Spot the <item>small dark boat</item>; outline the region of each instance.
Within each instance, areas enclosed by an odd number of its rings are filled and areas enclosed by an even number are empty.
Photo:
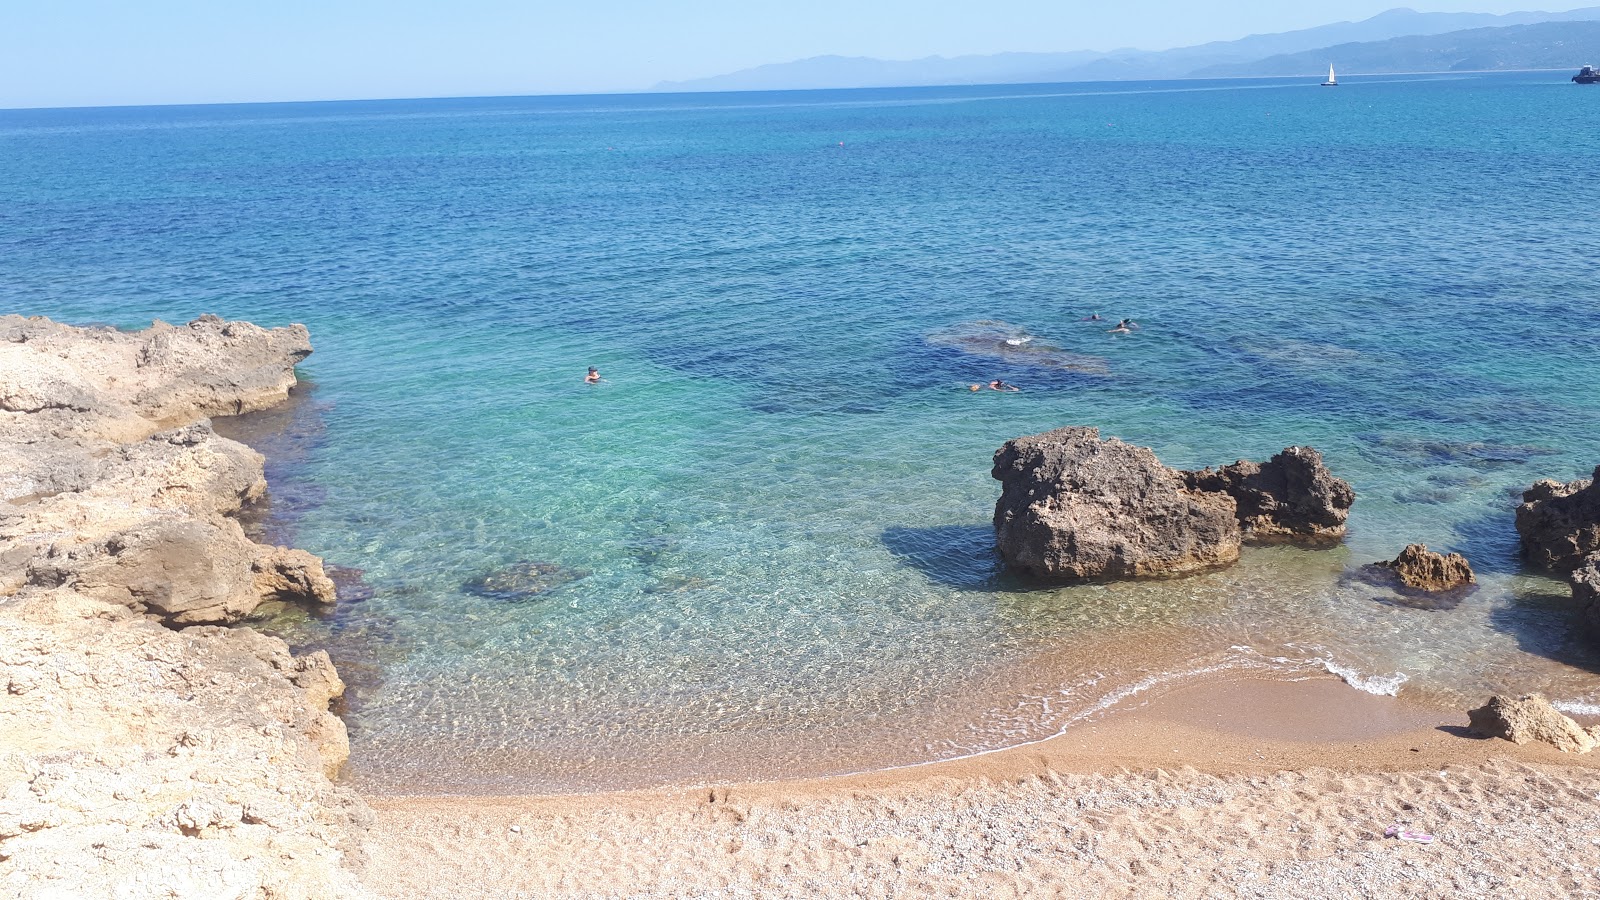
[[[1581,84],[1591,84],[1600,83],[1600,71],[1589,65],[1583,65],[1578,73],[1572,77],[1571,81]]]

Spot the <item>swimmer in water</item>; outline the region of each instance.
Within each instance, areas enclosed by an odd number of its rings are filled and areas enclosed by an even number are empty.
[[[602,379],[596,367],[590,366],[584,380],[588,384],[594,384],[599,383]]]
[[[1102,318],[1098,312],[1097,312],[1089,316],[1082,319],[1079,321],[1100,321]]]
[[[997,379],[989,382],[988,386],[991,390],[1007,392],[1018,392],[1021,388],[1009,384],[1001,380]]]
[[[1119,323],[1115,328],[1109,329],[1107,333],[1116,334],[1131,334],[1133,330],[1123,324]]]

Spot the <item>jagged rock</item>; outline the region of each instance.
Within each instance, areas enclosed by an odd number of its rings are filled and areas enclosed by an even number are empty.
[[[254,586],[259,598],[330,605],[337,601],[336,585],[325,572],[321,559],[304,550],[281,547],[262,548],[253,560]]]
[[[1569,577],[1572,588],[1572,596],[1588,622],[1595,630],[1600,631],[1600,552],[1586,558],[1583,564],[1573,571]]]
[[[1583,564],[1585,557],[1600,551],[1600,467],[1596,468],[1594,478],[1564,484],[1549,480],[1540,480],[1523,493],[1523,502],[1516,510],[1515,522],[1526,556],[1536,564],[1555,571],[1570,571]]]
[[[310,351],[303,328],[267,330],[206,316],[187,327],[160,325],[138,335],[0,315],[0,500],[0,580],[0,883],[0,894],[22,898],[138,896],[354,898],[368,896],[340,861],[372,816],[355,795],[328,782],[350,752],[345,726],[327,707],[343,686],[325,653],[296,659],[284,642],[246,629],[187,624],[237,621],[261,600],[260,558],[274,592],[326,593],[313,556],[253,544],[234,517],[266,491],[259,454],[214,434],[201,419],[275,403],[294,381],[293,364]]]
[[[1201,491],[1226,493],[1235,500],[1245,539],[1294,538],[1338,538],[1345,533],[1347,516],[1356,496],[1350,484],[1334,476],[1326,467],[1319,452],[1309,447],[1289,447],[1260,464],[1242,460],[1219,469],[1206,469],[1183,473],[1190,488]]]
[[[1240,553],[1240,530],[1234,500],[1226,494],[1191,490],[1181,472],[1163,466],[1151,450],[1100,437],[1097,428],[1071,427],[1009,441],[995,454],[992,475],[1003,483],[994,518],[998,551],[1008,565],[1025,572],[1050,578],[1143,577],[1179,575],[1233,563]]]
[[[1495,695],[1485,706],[1469,711],[1470,730],[1480,734],[1506,739],[1519,744],[1535,741],[1546,743],[1564,752],[1586,753],[1600,743],[1600,725],[1586,730],[1554,708],[1543,695],[1532,694],[1513,699]]]
[[[1414,589],[1433,592],[1452,590],[1476,583],[1475,575],[1466,558],[1456,553],[1446,555],[1431,551],[1424,544],[1409,544],[1395,560],[1377,564],[1393,571],[1394,575],[1406,586]]]
[[[467,581],[464,588],[470,592],[493,599],[512,600],[527,599],[547,592],[563,585],[586,577],[589,573],[585,571],[565,568],[556,564],[524,560]]]

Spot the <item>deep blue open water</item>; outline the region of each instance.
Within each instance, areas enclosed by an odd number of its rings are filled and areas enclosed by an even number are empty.
[[[310,326],[317,352],[301,369],[310,386],[271,438],[277,534],[358,570],[370,595],[321,620],[288,612],[268,624],[301,647],[328,646],[351,681],[352,777],[374,790],[563,790],[843,771],[960,755],[1048,735],[1132,692],[1219,670],[1300,676],[1331,669],[1362,688],[1458,706],[1499,690],[1543,690],[1577,708],[1600,701],[1600,652],[1574,632],[1563,585],[1521,569],[1510,517],[1518,491],[1539,477],[1580,478],[1600,463],[1600,252],[1592,229],[1600,194],[1586,146],[1600,129],[1600,94],[1554,74],[1354,79],[1334,91],[1296,80],[338,103],[0,112],[0,310],[132,327],[202,314]],[[992,554],[990,454],[1010,436],[1087,423],[1193,468],[1310,443],[1359,491],[1348,540],[1337,550],[1257,549],[1231,570],[1173,582],[1046,589],[1005,579]],[[1468,554],[1482,587],[1453,610],[1411,609],[1354,576],[1413,540]],[[472,579],[522,560],[557,564],[572,581],[522,602],[473,593]],[[1081,319],[1093,313],[1143,323],[1127,337]],[[1024,388],[1004,395],[965,388],[998,376]]]

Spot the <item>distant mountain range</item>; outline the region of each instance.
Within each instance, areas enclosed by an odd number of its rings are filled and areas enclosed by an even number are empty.
[[[1158,79],[1252,75],[1312,74],[1333,62],[1348,73],[1577,66],[1589,60],[1597,48],[1587,24],[1600,19],[1600,6],[1564,12],[1520,12],[1501,15],[1474,13],[1426,13],[1397,8],[1364,20],[1160,51],[1120,50],[1108,52],[1014,53],[896,61],[859,57],[825,56],[752,68],[707,78],[657,84],[657,91],[729,91]],[[1492,65],[1473,65],[1472,60],[1492,61]]]
[[[1407,36],[1378,42],[1350,43],[1299,53],[1278,55],[1247,64],[1215,66],[1193,72],[1194,77],[1314,75],[1322,72],[1332,62],[1343,73],[1372,73],[1470,71],[1577,67],[1600,57],[1600,21],[1582,21],[1471,29],[1430,36]]]

